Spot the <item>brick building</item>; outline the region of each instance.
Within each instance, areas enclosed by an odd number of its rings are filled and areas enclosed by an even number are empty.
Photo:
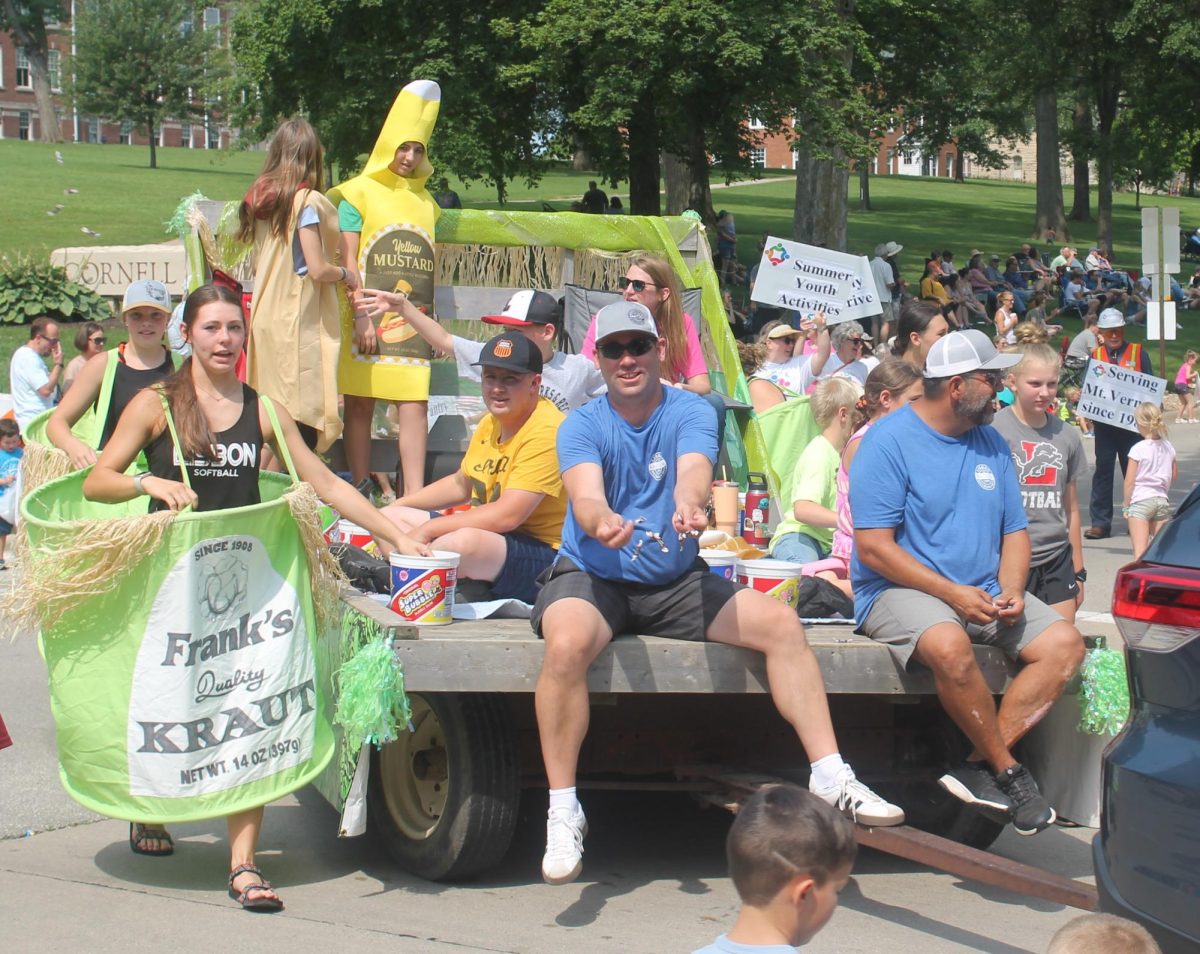
[[[131,129],[130,124],[77,113],[62,94],[75,37],[72,22],[53,24],[48,31],[49,60],[48,70],[62,137],[68,142],[148,145],[144,131]],[[16,46],[10,33],[0,32],[0,139],[39,140],[41,136],[41,121],[33,91],[31,65],[24,52]],[[235,131],[224,125],[217,116],[207,114],[196,121],[186,122],[170,119],[163,121],[157,133],[159,146],[201,148],[224,148],[231,145]],[[222,29],[222,43],[228,43],[228,20],[232,11],[225,5],[205,7],[203,16],[206,29]]]

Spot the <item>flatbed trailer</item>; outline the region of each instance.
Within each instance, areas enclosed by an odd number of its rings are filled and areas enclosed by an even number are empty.
[[[370,756],[368,784],[360,783],[375,832],[401,867],[432,880],[455,880],[477,874],[499,862],[511,843],[522,788],[546,786],[532,698],[542,661],[544,647],[525,620],[488,619],[422,627],[405,622],[379,600],[348,590],[343,596],[344,624],[392,642],[413,711],[410,730]],[[617,637],[588,670],[592,720],[579,762],[579,787],[687,791],[720,804],[729,777],[763,776],[806,779],[808,763],[791,727],[778,715],[770,697],[762,654],[730,646],[641,635]],[[929,673],[902,671],[885,648],[837,623],[810,623],[805,629],[824,676],[840,747],[861,777],[904,807],[911,825],[977,848],[987,847],[1003,827],[946,794],[935,783],[942,769],[963,757],[966,742],[941,711]],[[1001,653],[988,647],[975,648],[987,684],[996,695],[1004,693],[1013,672]],[[334,772],[321,790],[340,809],[347,798]]]

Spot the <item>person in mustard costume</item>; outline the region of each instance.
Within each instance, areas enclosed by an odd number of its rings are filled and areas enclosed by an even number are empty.
[[[328,196],[338,210],[342,261],[354,274],[348,284],[356,288],[379,288],[405,295],[425,314],[433,314],[434,264],[434,228],[441,210],[425,188],[432,171],[426,151],[440,108],[440,87],[432,81],[420,80],[407,84],[396,98],[362,173],[330,190]],[[343,344],[339,364],[339,385],[344,398],[344,449],[354,483],[365,479],[369,472],[371,425],[376,400],[396,401],[400,433],[399,448],[403,492],[410,493],[423,487],[427,429],[427,407],[432,349],[397,312],[372,318],[356,304],[351,324],[343,323]]]

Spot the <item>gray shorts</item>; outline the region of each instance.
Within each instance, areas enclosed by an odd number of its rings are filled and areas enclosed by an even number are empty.
[[[998,647],[1015,661],[1021,650],[1054,624],[1065,620],[1031,593],[1025,592],[1025,608],[1022,617],[1010,625],[997,620],[985,625],[964,622],[949,605],[934,597],[916,590],[901,588],[889,588],[877,598],[861,628],[865,635],[888,646],[894,658],[907,670],[919,638],[933,626],[945,622],[956,622],[964,627],[972,643]]]
[[[1168,498],[1161,496],[1146,498],[1134,503],[1129,507],[1127,516],[1143,519],[1152,522],[1167,520],[1171,514],[1171,508]]]

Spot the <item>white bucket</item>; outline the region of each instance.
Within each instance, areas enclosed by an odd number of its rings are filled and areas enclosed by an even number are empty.
[[[348,519],[340,518],[336,525],[336,541],[360,548],[373,555],[378,555],[378,548],[371,533]]]
[[[737,553],[733,551],[720,549],[701,549],[699,553],[700,557],[705,560],[712,572],[728,580],[733,580],[738,559]]]
[[[736,565],[737,581],[780,601],[795,609],[799,603],[799,582],[804,565],[792,562],[770,559],[738,560]]]
[[[451,623],[458,567],[460,555],[454,552],[435,550],[430,557],[410,556],[392,552],[390,559],[392,583],[390,609],[405,620],[425,625],[445,625]]]

